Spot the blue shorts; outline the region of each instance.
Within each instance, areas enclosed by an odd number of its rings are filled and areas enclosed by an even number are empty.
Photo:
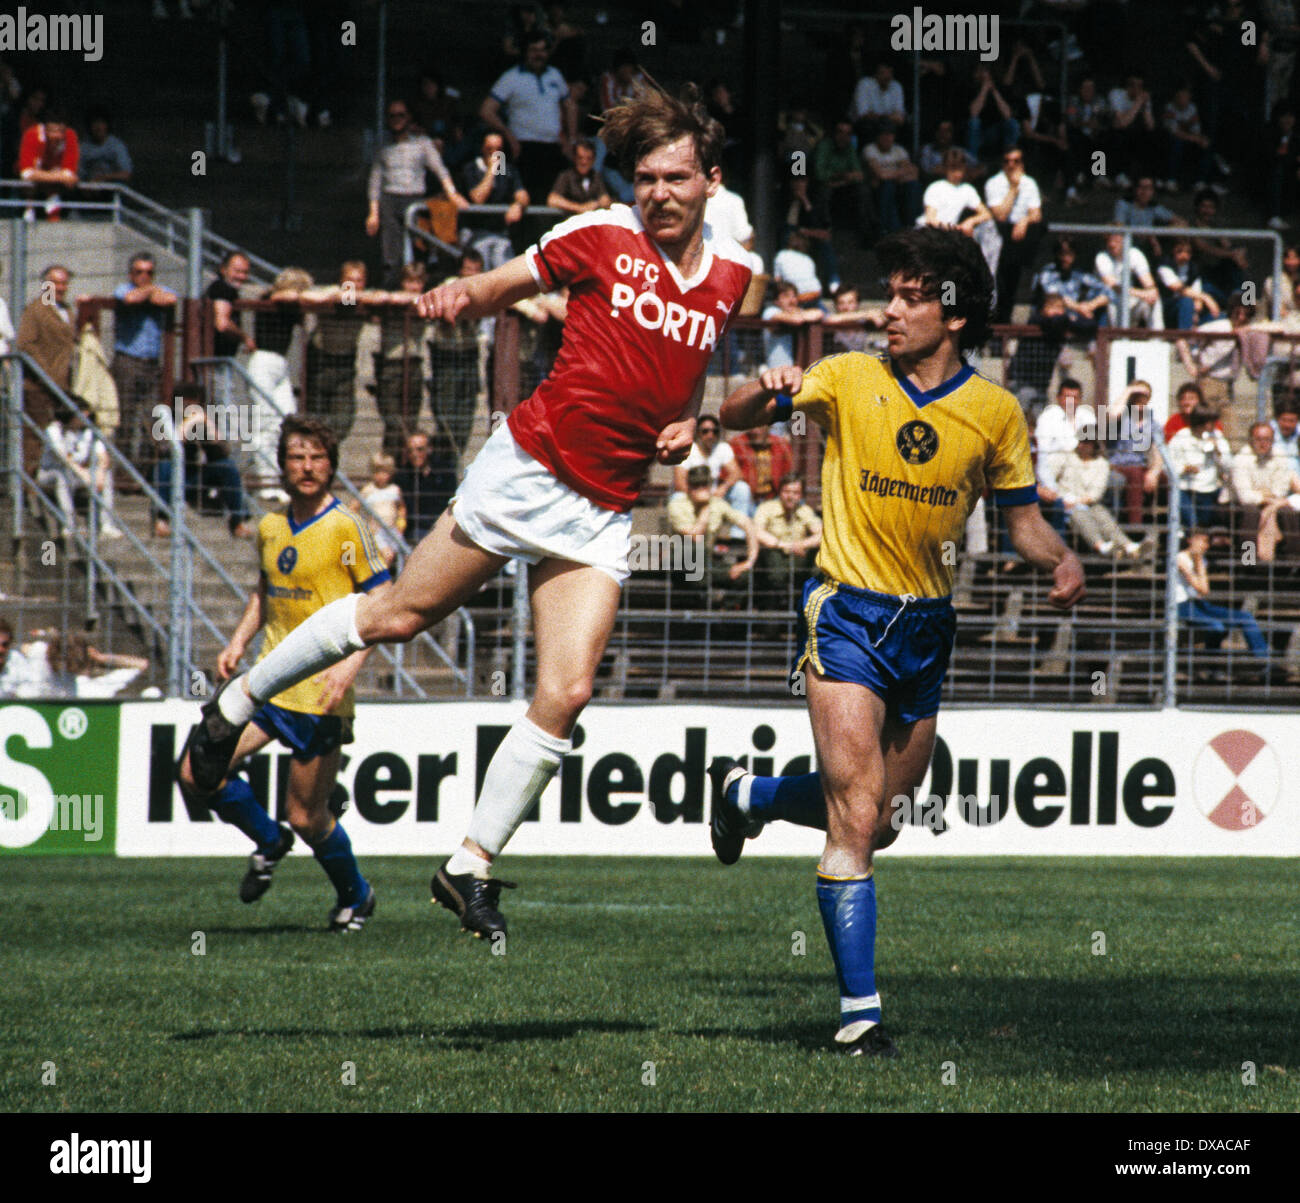
[[[316,715],[288,710],[267,702],[257,709],[251,721],[259,728],[291,749],[295,760],[304,762],[329,754],[343,745],[353,742],[353,718],[333,715]]]
[[[805,584],[800,622],[800,645],[792,671],[797,674],[809,663],[819,674],[833,680],[863,685],[886,701],[889,715],[905,725],[936,715],[955,636],[956,617],[948,597],[911,599],[874,592],[815,577]]]

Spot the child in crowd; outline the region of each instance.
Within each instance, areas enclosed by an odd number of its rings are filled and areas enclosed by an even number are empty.
[[[394,458],[386,453],[377,453],[371,459],[371,480],[360,489],[361,496],[382,525],[370,517],[369,524],[385,562],[391,567],[397,555],[398,546],[384,528],[385,526],[403,534],[406,523],[405,505],[400,488],[394,481],[396,466]],[[360,512],[361,504],[353,502],[353,508]]]

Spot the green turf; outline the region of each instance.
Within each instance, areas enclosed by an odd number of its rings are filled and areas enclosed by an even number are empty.
[[[1273,1111],[1300,1108],[1300,1041],[1297,1037],[1297,863],[1293,860],[897,860],[881,866],[878,980],[902,1059],[889,1064],[838,1059],[826,1049],[838,1005],[808,862],[750,859],[729,870],[707,860],[514,859],[505,868],[522,886],[504,899],[513,930],[503,956],[457,932],[454,918],[426,901],[431,861],[372,857],[363,866],[379,889],[378,915],[361,935],[342,937],[321,930],[331,897],[310,859],[294,855],[262,902],[245,908],[234,894],[243,864],[230,860],[4,859],[7,907],[0,949],[6,1016],[0,1027],[0,1110],[368,1110],[399,1109]],[[42,1063],[55,1063],[56,1084],[41,1085]],[[1256,1084],[1242,1084],[1243,1064],[1255,1063]],[[354,1062],[356,1085],[343,1085],[344,1062]],[[193,933],[202,931],[207,954],[193,955]],[[1093,932],[1104,932],[1105,955],[1095,955]],[[794,955],[797,931],[806,934],[806,955]]]

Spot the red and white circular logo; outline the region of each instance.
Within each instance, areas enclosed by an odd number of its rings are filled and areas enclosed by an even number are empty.
[[[1202,748],[1193,766],[1193,792],[1198,808],[1217,826],[1230,831],[1248,830],[1258,825],[1268,814],[1278,800],[1281,782],[1280,765],[1272,748],[1257,734],[1244,730],[1231,730],[1219,734]]]

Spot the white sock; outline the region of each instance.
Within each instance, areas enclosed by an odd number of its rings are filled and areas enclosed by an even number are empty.
[[[354,593],[328,604],[293,630],[248,673],[248,690],[255,706],[276,696],[286,689],[339,662],[352,653],[365,647],[356,626],[356,611],[361,595]]]
[[[218,701],[219,712],[234,726],[243,726],[250,721],[257,707],[244,688],[246,674],[241,674],[222,693]]]
[[[447,873],[451,875],[460,875],[469,873],[478,878],[487,879],[490,875],[491,862],[466,848],[462,845],[456,849],[448,860],[446,867]]]
[[[747,773],[737,781],[737,807],[743,815],[750,815],[750,798],[754,777],[753,773]]]
[[[467,836],[494,857],[499,854],[560,766],[563,756],[571,750],[571,741],[550,735],[524,716],[514,724],[490,761]]]

